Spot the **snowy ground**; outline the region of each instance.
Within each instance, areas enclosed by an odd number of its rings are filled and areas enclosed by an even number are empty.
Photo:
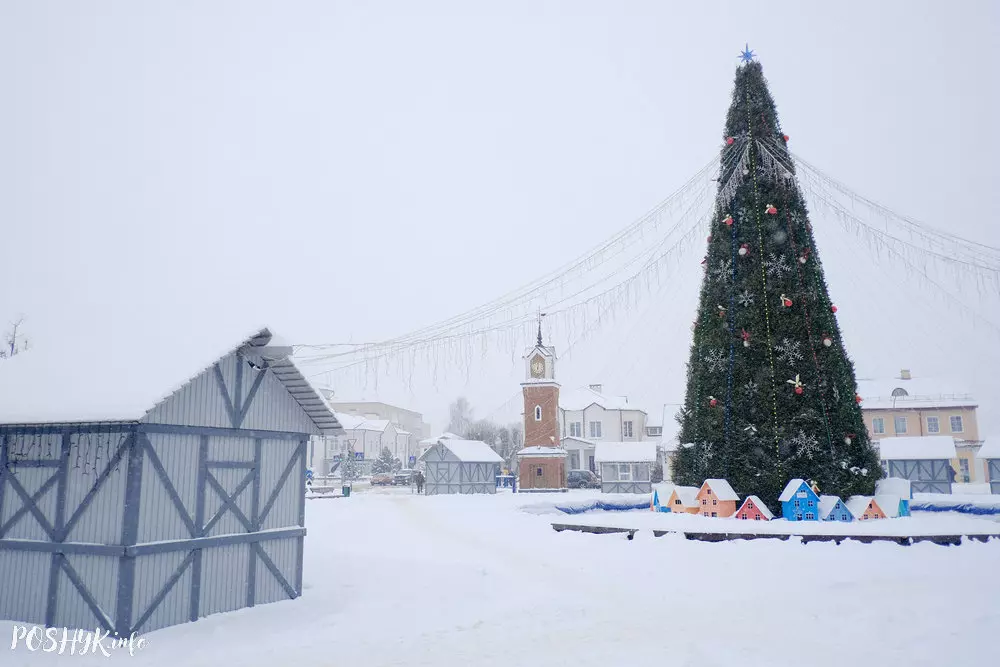
[[[348,498],[307,501],[306,569],[303,598],[220,615],[151,633],[149,646],[135,657],[114,656],[112,663],[169,667],[206,665],[275,666],[432,665],[436,666],[615,665],[779,666],[870,665],[986,665],[995,663],[995,636],[1000,627],[1000,540],[949,547],[926,544],[904,547],[889,543],[801,544],[771,540],[711,544],[642,532],[631,542],[623,536],[552,531],[551,521],[583,518],[544,512],[547,504],[596,498],[596,492],[576,492],[555,497],[530,494],[463,497],[426,497],[391,488],[371,490]],[[1,665],[108,664],[109,659],[10,652],[4,645]],[[0,630],[10,637],[9,623],[0,623]]]

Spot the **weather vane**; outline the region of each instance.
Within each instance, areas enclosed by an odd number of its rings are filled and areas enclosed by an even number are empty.
[[[742,62],[746,64],[752,62],[755,56],[752,50],[750,50],[747,43],[745,45],[745,49],[740,55]]]

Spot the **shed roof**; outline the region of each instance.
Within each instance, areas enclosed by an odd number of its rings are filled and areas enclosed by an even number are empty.
[[[444,439],[456,439],[460,440],[463,438],[453,433],[449,432],[445,432],[441,434],[442,435],[426,438],[418,442],[421,445],[428,445],[430,446],[436,444],[439,440]]]
[[[790,501],[801,486],[805,484],[807,488],[810,488],[802,478],[794,478],[789,481],[783,491],[779,498],[779,502],[786,502]]]
[[[956,456],[955,442],[951,436],[917,436],[913,437],[890,437],[881,439],[877,443],[881,460],[907,460],[950,459]]]
[[[751,495],[744,500],[737,512],[737,515],[748,502],[752,502],[755,507],[760,511],[760,513],[769,519],[774,519],[774,515],[764,503],[755,495]]]
[[[681,501],[683,506],[688,507],[693,507],[698,505],[696,497],[700,487],[684,486],[675,486],[673,491]]]
[[[437,444],[447,449],[463,463],[503,463],[502,457],[482,441],[441,438]],[[426,457],[426,451],[420,458]]]
[[[597,442],[595,453],[595,463],[616,462],[626,463],[647,462],[654,462],[656,458],[656,441],[641,441],[637,442]]]
[[[718,499],[724,501],[738,501],[739,497],[726,479],[706,479],[702,486],[708,485]]]
[[[831,495],[824,495],[820,497],[818,509],[819,509],[819,515],[821,519],[826,519],[833,510],[841,501],[840,497]]]
[[[299,370],[288,355],[291,349],[267,328],[251,329],[252,335],[225,324],[202,330],[186,331],[181,328],[159,329],[149,325],[117,321],[114,327],[97,335],[93,331],[51,340],[5,361],[0,376],[0,423],[19,424],[137,421],[219,360],[239,350],[251,355],[264,355],[271,371],[323,434],[340,434],[342,428],[329,404]]]
[[[987,438],[983,442],[982,446],[976,454],[976,457],[982,459],[1000,459],[1000,439],[991,439]]]

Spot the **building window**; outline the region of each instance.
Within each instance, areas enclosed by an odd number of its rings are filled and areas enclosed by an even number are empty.
[[[810,507],[814,507],[814,502],[813,500],[809,500],[808,502],[808,506]]]
[[[970,483],[970,470],[969,459],[964,458],[960,458],[959,461],[963,482],[964,483]]]
[[[588,425],[590,438],[602,438],[602,422],[598,421],[591,421]]]
[[[717,499],[713,499],[713,505],[717,505]]]
[[[622,438],[629,438],[633,437],[633,421],[624,421],[622,425]]]
[[[964,431],[964,427],[963,420],[962,416],[950,416],[950,425],[952,433],[961,433]]]
[[[903,434],[907,433],[907,421],[905,416],[895,416],[894,419],[894,432],[897,434]]]
[[[707,499],[702,499],[702,506],[707,505]]]
[[[754,516],[754,520],[760,520],[762,519],[761,515],[758,514]]]
[[[537,467],[536,470],[536,475],[537,477],[541,477],[543,474],[543,468],[541,467]]]
[[[675,499],[675,505],[681,505],[682,503],[683,502],[679,499]]]
[[[718,516],[717,512],[711,512],[711,516],[713,517],[717,517]]]
[[[582,437],[582,422],[571,422],[569,425],[569,433],[570,437],[575,437],[579,438]]]
[[[873,434],[885,434],[885,423],[883,417],[874,417],[872,421],[872,426]]]
[[[619,481],[631,481],[632,475],[631,464],[618,464]]]
[[[536,421],[541,421],[542,419],[542,411],[541,406],[536,405],[534,410],[535,420]]]
[[[940,432],[940,428],[939,417],[935,416],[928,416],[927,419],[927,432],[936,434]]]
[[[799,508],[800,506],[800,501],[798,500],[794,500],[794,505],[792,505],[796,508]]]
[[[815,516],[813,512],[807,512],[805,515],[806,520],[814,520]]]
[[[746,513],[742,513],[741,515],[741,519],[746,520],[748,519],[748,515]]]

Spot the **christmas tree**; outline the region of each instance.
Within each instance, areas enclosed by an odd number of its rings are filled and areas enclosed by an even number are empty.
[[[379,457],[372,464],[372,474],[386,474],[393,473],[401,468],[401,462],[393,456],[392,452],[385,446],[380,453]]]
[[[836,495],[871,494],[882,471],[864,425],[853,365],[845,351],[804,202],[795,177],[795,170],[760,63],[747,48],[737,69],[734,90],[726,121],[716,206],[711,228],[688,371],[684,410],[679,414],[681,446],[674,462],[674,479],[678,484],[699,485],[706,478],[727,478],[739,495],[757,494],[776,511],[778,498],[787,480],[798,477],[815,482],[822,493]]]

